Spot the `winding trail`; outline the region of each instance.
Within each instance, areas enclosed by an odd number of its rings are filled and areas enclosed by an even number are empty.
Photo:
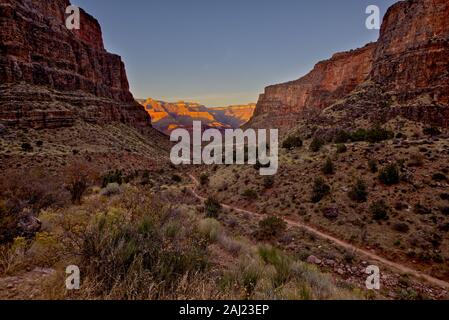
[[[299,227],[323,239],[325,239],[341,247],[357,253],[370,259],[371,260],[377,261],[384,265],[403,273],[411,275],[417,278],[423,279],[432,284],[443,288],[449,290],[449,283],[431,276],[422,272],[384,258],[372,252],[355,246],[345,241],[328,234],[308,225],[295,221],[284,219],[285,222],[291,227]],[[188,174],[195,187],[190,189],[193,195],[199,200],[203,201],[207,199],[197,193],[196,189],[200,184],[197,178],[191,174]],[[261,217],[262,215],[259,213],[239,208],[224,204],[220,204],[227,209],[232,209],[238,212],[249,214],[249,215]]]

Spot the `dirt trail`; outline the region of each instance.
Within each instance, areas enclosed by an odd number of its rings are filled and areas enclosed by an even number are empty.
[[[389,260],[367,250],[355,246],[345,241],[325,233],[315,228],[299,222],[286,219],[283,220],[291,227],[300,227],[319,237],[330,241],[339,246],[371,259],[402,273],[408,274],[418,278],[423,279],[432,284],[449,290],[449,283],[445,281],[435,278],[429,275],[406,266]],[[189,174],[190,179],[191,179],[196,187],[191,189],[193,195],[198,199],[204,201],[206,198],[200,195],[196,192],[196,188],[200,185],[199,181],[193,175]],[[250,211],[224,204],[221,205],[227,209],[232,209],[238,212],[244,213],[259,217],[263,215],[259,213]]]

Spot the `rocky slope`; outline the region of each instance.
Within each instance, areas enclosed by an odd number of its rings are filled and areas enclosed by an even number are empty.
[[[255,108],[254,104],[238,106],[232,106],[220,108],[208,108],[201,104],[181,101],[173,103],[158,101],[150,98],[146,100],[139,100],[151,117],[154,128],[166,134],[170,134],[174,129],[181,128],[191,129],[193,121],[201,121],[204,128],[215,128],[219,129],[238,128],[250,120],[253,114]]]
[[[357,118],[364,118],[369,121],[385,121],[399,114],[409,119],[422,121],[441,126],[446,126],[449,118],[448,96],[449,88],[449,26],[447,22],[449,18],[449,4],[447,0],[410,0],[398,2],[389,9],[384,19],[379,40],[358,50],[336,54],[329,60],[317,64],[313,71],[297,81],[268,87],[258,102],[254,118],[249,125],[255,127],[270,127],[293,128],[300,120],[317,119],[316,123],[322,123],[323,119],[333,125],[343,121],[349,126]],[[328,111],[318,117],[322,110],[331,106]]]
[[[151,119],[145,111],[134,99],[130,91],[124,64],[119,56],[107,52],[104,47],[100,25],[95,18],[81,10],[80,30],[69,31],[65,25],[65,9],[70,4],[69,0],[0,0],[0,168],[27,168],[39,166],[51,171],[64,166],[75,156],[79,155],[104,167],[127,166],[127,169],[150,168],[156,163],[164,162],[164,150],[168,148],[168,140],[151,126]]]
[[[102,124],[114,121],[130,124],[140,129],[149,128],[149,118],[139,105],[135,103],[130,91],[124,65],[119,56],[107,52],[104,47],[100,25],[95,18],[81,10],[81,30],[70,31],[65,26],[65,9],[70,4],[69,0],[0,0],[0,85],[0,122],[5,125],[38,128],[55,128],[73,125],[77,119]]]

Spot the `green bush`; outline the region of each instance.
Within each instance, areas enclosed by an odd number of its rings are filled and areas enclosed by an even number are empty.
[[[242,194],[242,195],[245,199],[250,201],[258,198],[258,195],[256,191],[252,189],[246,189]]]
[[[351,199],[360,203],[368,201],[367,200],[367,198],[368,194],[366,185],[364,181],[360,179],[358,179],[356,183],[349,192],[348,194],[350,198]]]
[[[311,143],[310,147],[310,151],[315,152],[317,152],[324,146],[325,142],[323,139],[319,138],[314,138]]]
[[[387,205],[384,200],[380,200],[375,202],[371,204],[370,209],[370,211],[372,215],[374,220],[378,221],[383,220],[388,220],[389,207]]]
[[[282,146],[284,149],[289,149],[289,150],[302,147],[303,146],[303,142],[301,139],[301,137],[294,135],[293,135],[286,138],[283,143]]]
[[[32,152],[33,150],[33,146],[32,148],[31,144],[26,142],[27,143],[22,143],[21,147],[22,151],[27,152]]]
[[[381,170],[379,174],[379,179],[383,184],[387,185],[391,185],[398,184],[400,181],[399,170],[397,164],[391,164]]]
[[[372,143],[379,142],[387,140],[394,138],[394,133],[380,127],[375,127],[371,129],[369,129],[366,133],[366,139],[367,141]]]
[[[209,184],[209,175],[206,173],[202,173],[200,176],[200,183],[203,187],[204,186]]]
[[[378,164],[377,160],[373,159],[371,159],[368,161],[368,165],[370,172],[375,173],[379,172],[378,171]]]
[[[351,140],[351,134],[344,130],[339,130],[341,131],[338,131],[334,138],[334,142],[338,144],[343,144]]]
[[[337,144],[337,153],[342,154],[342,153],[346,153],[348,149],[347,148],[345,144]]]
[[[331,188],[322,178],[316,178],[314,182],[311,199],[312,203],[316,203],[320,202],[323,198],[329,194],[330,194]]]
[[[218,218],[219,213],[222,207],[220,203],[214,198],[213,197],[209,197],[206,201],[205,204],[205,208],[206,216],[209,218]]]
[[[327,175],[331,175],[335,173],[335,168],[333,163],[331,159],[329,158],[328,157],[325,163],[322,168],[322,172]]]
[[[278,217],[274,216],[271,216],[264,219],[259,222],[259,228],[257,233],[259,239],[267,240],[272,239],[277,237],[286,230],[287,226],[286,222],[282,219]]]
[[[123,172],[120,170],[114,170],[116,171],[111,171],[105,174],[102,178],[102,188],[106,188],[109,184],[114,183],[116,183],[120,185],[123,183]]]

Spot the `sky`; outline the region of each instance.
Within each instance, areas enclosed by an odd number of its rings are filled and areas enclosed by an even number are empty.
[[[266,86],[297,79],[311,70],[315,64],[321,60],[330,58],[334,53],[357,48],[378,39],[379,30],[368,30],[365,26],[367,5],[378,5],[383,16],[388,7],[397,1],[391,0],[177,0],[72,0],[72,4],[79,6],[98,19],[101,25],[106,49],[121,56],[125,63],[131,90],[135,98],[153,98],[166,101],[195,101],[210,107],[214,107],[255,102]]]

